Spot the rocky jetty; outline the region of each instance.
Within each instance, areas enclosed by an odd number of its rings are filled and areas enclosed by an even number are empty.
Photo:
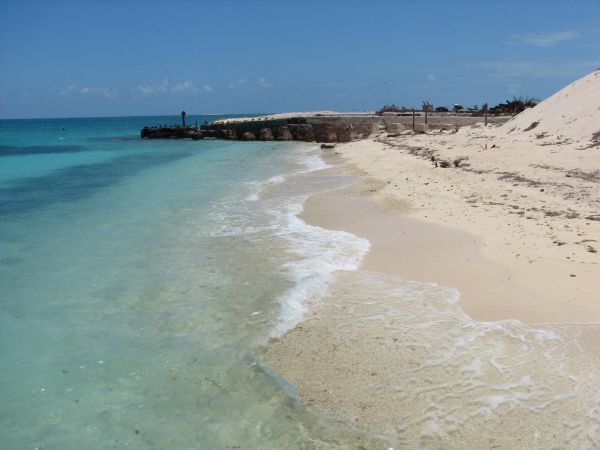
[[[178,125],[174,126],[144,127],[141,131],[141,138],[162,139],[183,139],[187,138],[196,139],[202,139],[210,136],[207,136],[200,132],[199,128],[190,126],[181,126]]]
[[[235,121],[217,121],[205,124],[199,127],[176,125],[172,126],[144,127],[141,132],[141,138],[160,139],[183,139],[187,138],[196,139],[220,139],[250,141],[256,140],[267,141],[289,141],[293,140],[307,142],[323,142],[327,143],[348,142],[359,137],[354,124],[349,121],[328,121],[311,119],[312,123],[302,116],[283,119],[259,119],[251,118]]]
[[[444,114],[429,114],[428,121],[419,114],[409,114],[390,116],[380,116],[370,113],[332,113],[320,114],[301,116],[279,115],[225,119],[221,119],[198,127],[181,125],[150,127],[145,127],[141,132],[141,138],[160,139],[217,139],[249,141],[253,140],[268,141],[296,141],[325,143],[348,142],[361,138],[365,138],[383,129],[392,134],[400,134],[405,132],[424,133],[437,129],[455,129],[463,126],[481,122],[485,119],[478,117],[468,117]],[[499,124],[507,118],[495,118]]]

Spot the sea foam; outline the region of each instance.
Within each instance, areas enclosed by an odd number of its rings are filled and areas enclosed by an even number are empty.
[[[282,217],[281,227],[275,233],[287,241],[296,257],[284,265],[289,278],[296,284],[278,298],[281,307],[280,320],[271,333],[272,337],[280,336],[298,324],[302,319],[309,306],[320,300],[326,295],[329,283],[333,280],[335,272],[357,270],[363,258],[370,248],[370,242],[351,233],[329,230],[308,224],[298,217],[302,210],[302,202],[288,204],[286,213]]]
[[[265,187],[281,183],[285,181],[285,177],[282,175],[277,175],[272,177],[265,181],[256,181],[248,183],[251,187],[254,190],[244,198],[247,201],[257,201],[260,199],[260,195],[261,191],[263,191]]]
[[[346,361],[364,360],[365,365],[377,373],[376,383],[366,383],[351,404],[365,401],[390,405],[403,416],[399,424],[399,442],[410,447],[446,447],[459,442],[468,447],[479,447],[481,442],[495,442],[499,447],[555,448],[597,448],[600,444],[600,396],[598,389],[600,366],[597,348],[590,349],[589,339],[600,332],[599,324],[566,324],[528,325],[516,320],[481,322],[469,317],[458,304],[459,291],[434,284],[408,281],[389,275],[359,270],[338,275],[329,288],[329,295],[321,314],[325,317],[337,317],[336,321],[327,325],[340,330],[329,338],[333,347],[352,340],[361,343],[357,348],[347,348],[339,360],[327,361],[338,370],[344,370]],[[386,352],[385,366],[381,366],[381,348]],[[356,351],[355,359],[346,355]],[[329,386],[334,392],[338,386]],[[363,356],[373,354],[373,359]]]
[[[301,161],[301,162],[306,168],[303,173],[308,173],[326,169],[332,167],[332,166],[326,163],[322,158],[317,155],[305,154]],[[313,151],[319,149],[316,147],[309,149]]]
[[[278,175],[263,181],[255,181],[250,184],[253,191],[244,197],[242,202],[234,200],[216,205],[211,216],[215,224],[210,236],[217,237],[251,236],[254,241],[277,239],[286,247],[285,255],[281,255],[281,268],[284,275],[293,285],[276,299],[280,309],[277,320],[270,333],[271,337],[281,336],[300,322],[310,306],[324,297],[328,290],[328,285],[333,281],[335,272],[356,270],[370,247],[369,241],[347,232],[326,229],[308,224],[299,217],[314,185],[302,182],[307,174],[330,167],[317,155],[313,154],[314,148],[299,147],[290,153],[302,167],[292,173]],[[293,179],[294,189],[286,189],[273,193],[271,188]]]

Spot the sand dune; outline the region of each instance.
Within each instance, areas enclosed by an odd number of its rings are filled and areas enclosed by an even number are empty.
[[[589,145],[593,139],[594,133],[600,133],[600,69],[570,84],[535,107],[527,110],[497,129],[498,136],[505,135],[521,140],[529,140],[542,139],[544,134],[563,141],[571,141]],[[596,139],[600,139],[600,136],[596,135]]]

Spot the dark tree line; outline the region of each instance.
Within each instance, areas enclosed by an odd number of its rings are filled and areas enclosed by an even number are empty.
[[[507,100],[503,103],[500,103],[488,109],[489,112],[493,114],[509,114],[513,115],[521,112],[527,108],[535,106],[539,103],[539,99],[534,97],[522,96],[514,96],[511,100]],[[389,105],[385,105],[379,110],[376,113],[380,115],[386,112],[408,112],[413,109],[402,106],[397,106],[394,104]],[[449,112],[448,107],[440,106],[435,108],[435,112]],[[455,106],[451,109],[457,112],[462,111],[465,109],[460,105],[453,105]],[[467,111],[472,112],[479,111],[484,113],[485,107],[480,110],[476,107],[467,109]]]
[[[536,106],[539,102],[539,99],[533,97],[519,96],[518,97],[514,96],[511,100],[507,100],[503,103],[499,103],[499,104],[489,109],[492,113],[510,114],[517,114],[523,111],[527,108]]]

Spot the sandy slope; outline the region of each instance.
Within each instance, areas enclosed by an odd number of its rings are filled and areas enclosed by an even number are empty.
[[[500,137],[509,137],[514,140],[536,141],[540,139],[544,142],[569,142],[578,143],[583,146],[588,145],[592,142],[594,133],[600,132],[600,69],[574,82],[534,107],[521,113],[498,129],[496,135]]]

